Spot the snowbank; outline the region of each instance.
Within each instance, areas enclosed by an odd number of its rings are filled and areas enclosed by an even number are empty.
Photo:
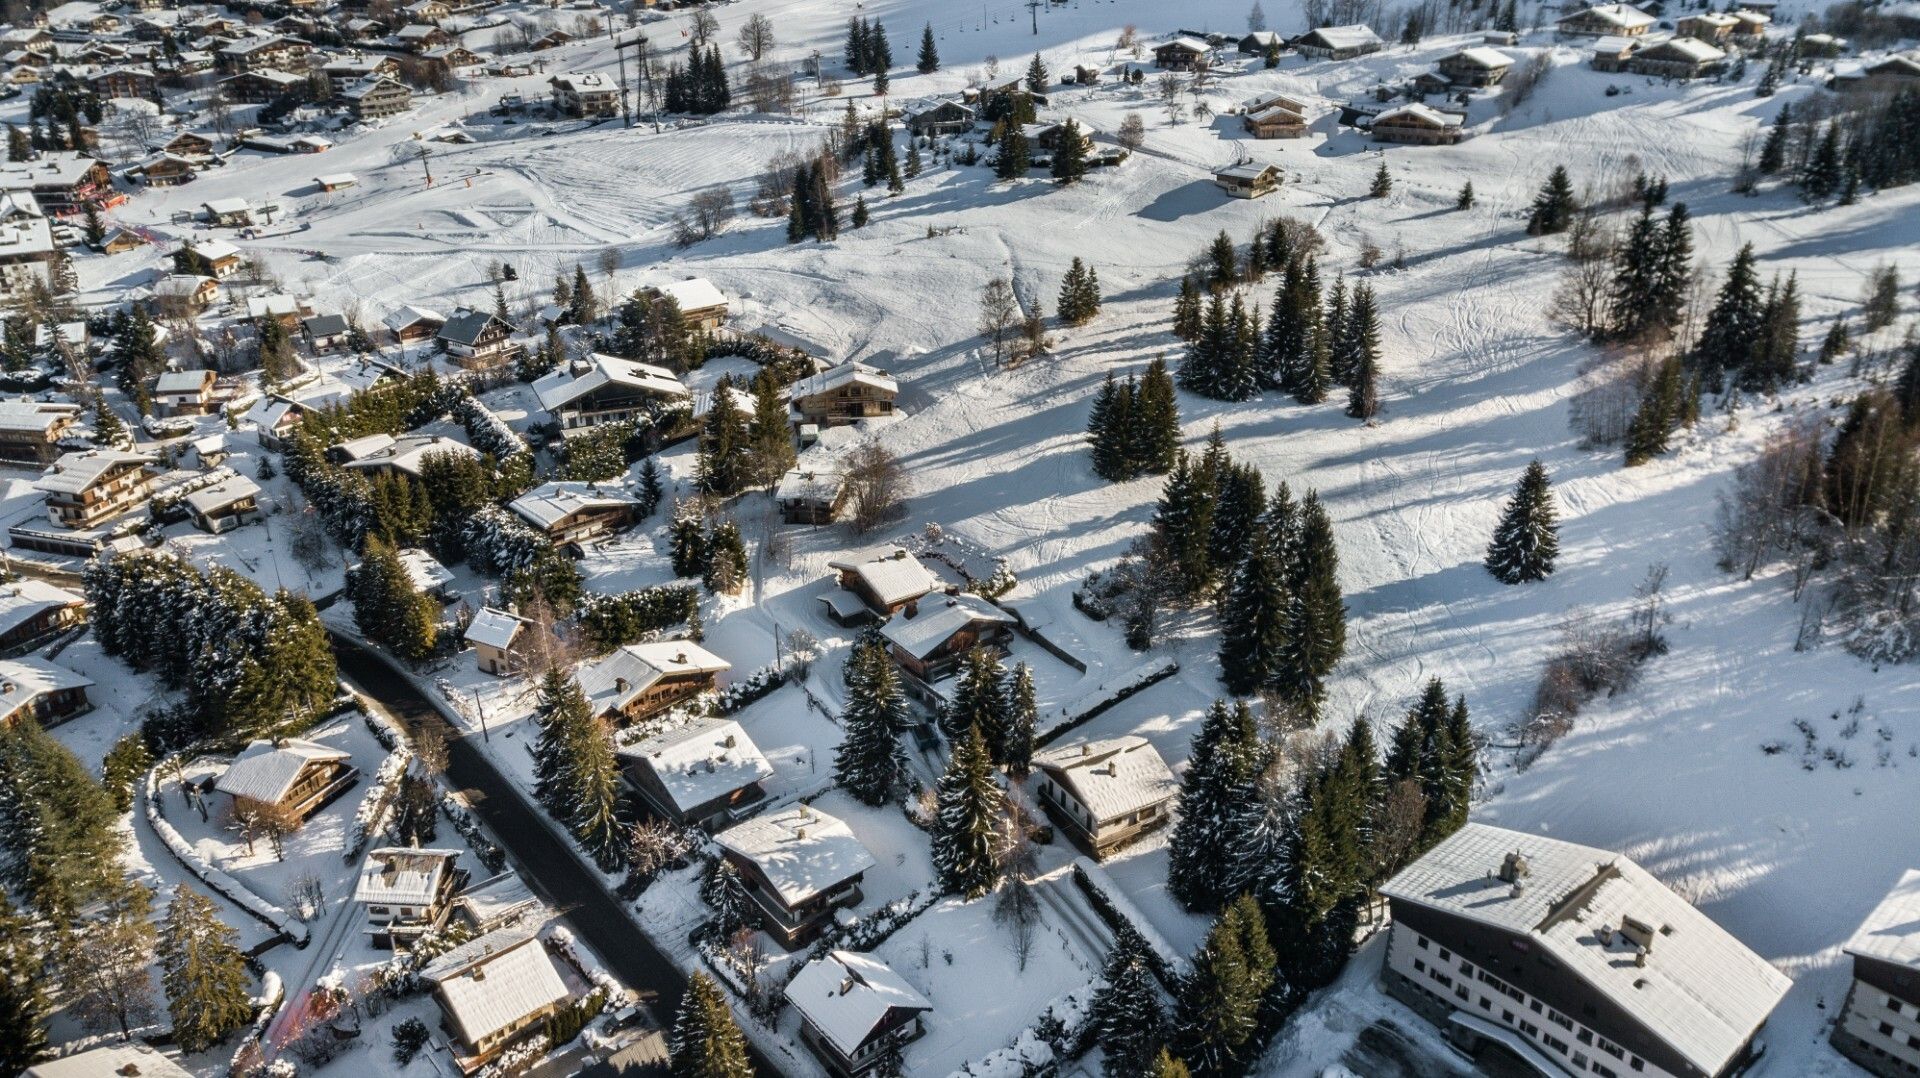
[[[297,947],[305,947],[309,940],[308,927],[280,907],[260,897],[229,875],[205,861],[164,817],[161,799],[156,788],[159,767],[148,773],[144,794],[146,816],[150,825],[177,860],[203,882],[246,911],[293,941]]]

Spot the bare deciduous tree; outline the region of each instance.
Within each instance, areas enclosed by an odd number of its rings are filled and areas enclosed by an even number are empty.
[[[1145,138],[1145,123],[1137,112],[1130,112],[1124,117],[1119,126],[1116,137],[1120,144],[1128,150],[1137,150],[1143,145]]]
[[[68,995],[71,1010],[85,1028],[99,1033],[118,1029],[123,1038],[130,1036],[132,1027],[149,1021],[157,1014],[150,971],[156,932],[141,902],[132,909],[118,911],[68,936],[59,953],[60,982]]]
[[[1011,929],[1011,944],[1018,968],[1023,971],[1033,952],[1035,931],[1039,918],[1039,906],[1030,881],[1036,862],[1033,848],[1019,815],[1019,809],[1011,805],[1002,825],[1001,858],[1005,881],[996,900],[993,918]]]
[[[740,46],[754,62],[758,63],[775,44],[773,23],[765,14],[753,13],[740,27],[737,40]]]
[[[1554,320],[1587,336],[1591,336],[1603,323],[1611,285],[1612,269],[1604,260],[1590,259],[1584,261],[1576,260],[1570,263],[1564,271],[1549,300],[1549,317]]]
[[[996,366],[1004,363],[1007,356],[1007,345],[1013,328],[1020,316],[1020,307],[1010,281],[1004,278],[993,278],[983,288],[981,303],[981,331],[992,346]]]
[[[907,476],[897,457],[883,445],[869,442],[855,450],[847,459],[846,482],[851,527],[858,535],[870,532],[897,516],[909,490]]]

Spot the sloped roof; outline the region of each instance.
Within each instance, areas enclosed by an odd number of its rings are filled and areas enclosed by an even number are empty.
[[[461,851],[454,849],[427,849],[400,847],[384,847],[370,851],[362,864],[353,898],[354,902],[411,905],[425,905],[436,896],[441,881],[450,870]]]
[[[1374,118],[1374,123],[1398,117],[1412,117],[1424,123],[1440,127],[1451,127],[1460,126],[1464,118],[1460,114],[1445,113],[1421,103],[1410,103],[1384,111]]]
[[[94,680],[36,655],[27,655],[15,659],[0,661],[0,718],[11,715],[44,694],[74,688],[85,688],[95,684]]]
[[[1317,46],[1332,49],[1346,49],[1384,44],[1377,34],[1366,24],[1349,24],[1340,26],[1323,27],[1310,30],[1295,42],[1296,46],[1302,41],[1308,41]]]
[[[1477,67],[1490,70],[1509,67],[1514,63],[1513,59],[1496,49],[1484,46],[1474,46],[1457,51],[1444,59],[1451,60],[1463,60]]]
[[[1697,63],[1706,63],[1726,58],[1726,52],[1706,42],[1690,37],[1679,37],[1649,46],[1638,54],[1642,57],[1664,53],[1677,54],[1684,59]]]
[[[531,930],[508,928],[484,935],[440,956],[421,970],[420,976],[434,983],[443,1006],[470,1043],[479,1041],[534,1012],[567,999],[571,994],[546,950]]]
[[[1617,3],[1592,7],[1561,18],[1559,23],[1589,18],[1599,20],[1620,28],[1649,27],[1658,21],[1655,17],[1627,4]]]
[[[886,393],[898,393],[898,382],[885,371],[859,362],[848,362],[803,378],[792,384],[788,392],[791,400],[837,389],[850,384],[857,384]]]
[[[214,787],[221,792],[270,804],[276,803],[287,794],[302,771],[310,764],[349,760],[349,753],[297,738],[286,738],[277,747],[269,740],[255,740],[249,744],[218,779]]]
[[[585,362],[583,369],[575,370],[572,364],[563,365],[537,379],[532,385],[542,407],[552,412],[606,386],[620,386],[661,396],[682,398],[690,396],[690,390],[670,371],[655,365],[594,352]]]
[[[551,528],[573,514],[590,509],[638,506],[637,499],[615,487],[576,481],[556,481],[541,484],[529,490],[509,503],[508,508],[535,526],[544,529]]]
[[[256,497],[262,490],[252,478],[236,475],[215,485],[192,492],[185,497],[184,501],[194,513],[204,515],[212,513],[250,497]]]
[[[916,659],[924,659],[955,634],[975,622],[1012,625],[1015,619],[1009,614],[975,595],[964,594],[944,596],[939,604],[922,603],[917,615],[908,618],[904,613],[889,620],[880,630],[882,637]]]
[[[933,1010],[930,1001],[885,964],[867,954],[836,949],[803,967],[784,992],[809,1025],[844,1055],[850,1056],[894,1010],[925,1012]]]
[[[705,278],[689,278],[679,281],[651,286],[654,291],[673,299],[682,311],[691,311],[717,306],[725,306],[728,301],[720,289]]]
[[[755,865],[788,906],[797,906],[812,897],[832,889],[875,865],[875,859],[843,820],[801,804],[776,812],[765,813],[715,835],[715,842]]]
[[[1381,890],[1390,899],[1429,908],[1522,937],[1648,1028],[1703,1073],[1719,1073],[1769,1015],[1791,984],[1788,978],[1628,858],[1613,852],[1470,822],[1389,881]],[[1653,944],[1643,966],[1636,963],[1637,948],[1618,930],[1627,918],[1653,929]],[[1507,855],[1523,856],[1528,873],[1518,889],[1496,875]]]
[[[730,663],[692,641],[670,640],[624,645],[599,660],[582,666],[577,675],[578,684],[596,715],[622,709],[665,677],[675,674],[702,673],[720,673],[730,669]]]
[[[76,417],[81,410],[77,405],[61,402],[41,402],[26,400],[0,400],[0,430],[44,433],[59,419]]]
[[[466,642],[489,646],[502,650],[509,649],[515,636],[528,622],[506,611],[488,607],[481,610],[475,615],[464,635]]]
[[[709,716],[617,750],[620,756],[645,763],[663,786],[677,809],[684,812],[771,777],[774,770],[737,720]]]
[[[156,378],[155,391],[162,393],[196,393],[202,391],[217,376],[214,371],[203,369],[164,372]]]
[[[438,333],[439,338],[461,344],[472,345],[490,325],[504,323],[489,312],[469,310],[461,310],[445,320]]]
[[[1162,49],[1175,49],[1200,54],[1208,52],[1212,49],[1207,43],[1196,38],[1185,36],[1181,36],[1155,47],[1155,51]]]
[[[14,581],[0,585],[0,633],[10,632],[46,611],[57,608],[84,605],[85,600],[82,595],[56,586],[36,578],[23,576]]]
[[[1179,785],[1162,758],[1145,737],[1130,736],[1054,746],[1035,754],[1033,763],[1055,777],[1098,821],[1111,819],[1164,802],[1176,794]]]
[[[861,551],[829,562],[829,567],[836,571],[852,571],[872,590],[882,603],[889,606],[919,597],[935,589],[939,582],[914,556],[903,548],[889,545]]]
[[[509,870],[470,886],[454,899],[454,903],[475,923],[482,926],[503,923],[540,907],[541,903],[524,881],[516,874]]]
[[[426,457],[432,454],[449,452],[478,458],[481,454],[474,447],[452,437],[417,435],[397,439],[391,444],[365,453],[349,461],[345,466],[352,469],[390,468],[404,472],[417,478],[421,473]]]
[[[1904,871],[1893,888],[1867,917],[1844,947],[1848,954],[1920,970],[1920,869]]]
[[[114,1075],[137,1075],[141,1078],[192,1078],[191,1073],[145,1043],[132,1042],[90,1049],[58,1059],[46,1061],[27,1067],[23,1078],[101,1078]]]
[[[403,305],[386,315],[382,324],[391,331],[397,331],[422,322],[431,322],[444,325],[445,320],[443,316],[432,310],[412,305]]]
[[[155,458],[150,455],[109,449],[97,449],[62,454],[34,485],[36,489],[52,493],[79,494],[110,472],[126,465],[145,465],[154,463]]]
[[[445,586],[453,582],[455,575],[428,551],[416,548],[406,548],[397,552],[396,556],[415,587],[422,591],[431,591]]]

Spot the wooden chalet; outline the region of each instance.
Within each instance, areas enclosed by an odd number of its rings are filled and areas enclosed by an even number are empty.
[[[47,512],[52,523],[68,529],[91,529],[146,502],[156,473],[157,459],[147,454],[108,449],[67,452],[56,459],[34,486],[47,494]]]
[[[535,395],[553,423],[563,432],[587,430],[604,424],[628,422],[649,418],[667,407],[691,403],[691,392],[672,371],[651,364],[593,352],[586,357],[563,364],[532,382]]]
[[[60,441],[74,432],[82,411],[80,405],[63,402],[42,402],[24,399],[0,401],[0,461],[44,465],[50,463],[62,453]]]
[[[385,847],[372,850],[363,861],[352,900],[363,907],[367,918],[364,928],[376,948],[401,949],[447,923],[455,893],[465,881],[465,874],[456,868],[460,850]]]
[[[1436,69],[1454,86],[1489,87],[1500,83],[1514,64],[1512,58],[1496,49],[1484,46],[1473,46],[1447,55],[1437,62]]]
[[[1291,47],[1303,56],[1326,60],[1347,60],[1377,52],[1385,47],[1385,42],[1366,24],[1349,24],[1340,26],[1323,27],[1310,30],[1291,41]]]
[[[1077,846],[1096,858],[1103,858],[1169,821],[1171,804],[1180,785],[1154,747],[1144,737],[1130,736],[1053,746],[1036,753],[1033,760],[1035,791],[1046,813]]]
[[[1293,98],[1275,95],[1250,104],[1243,115],[1243,126],[1256,139],[1287,139],[1304,137],[1308,129],[1305,104]]]
[[[163,416],[188,416],[209,414],[214,404],[214,391],[217,380],[217,373],[209,368],[180,371],[167,371],[158,376],[153,388],[153,403],[156,410]]]
[[[482,672],[498,676],[508,676],[524,669],[524,648],[534,630],[533,624],[510,611],[486,607],[475,614],[464,634],[464,642],[474,651],[478,668]]]
[[[842,624],[853,624],[866,620],[891,617],[939,588],[939,581],[909,552],[900,546],[888,545],[849,554],[829,562],[829,567],[837,574],[840,589],[820,598],[828,605],[829,615]]]
[[[834,949],[803,967],[784,990],[787,1000],[801,1016],[801,1039],[835,1078],[863,1078],[901,1047],[925,1034],[922,1017],[933,1009],[931,1003],[893,970],[871,955]]]
[[[950,676],[974,648],[987,648],[1004,653],[1012,637],[1015,621],[1012,615],[974,595],[964,593],[925,598],[887,621],[879,630],[890,656],[913,695],[932,703],[935,699],[933,684]]]
[[[1725,66],[1727,55],[1721,48],[1691,37],[1676,37],[1668,40],[1647,45],[1635,51],[1626,62],[1627,70],[1632,73],[1670,79],[1690,80],[1715,74]]]
[[[927,138],[965,133],[973,129],[978,117],[977,111],[971,106],[957,101],[940,101],[907,114],[904,121],[909,132],[916,137]]]
[[[1209,62],[1212,57],[1212,49],[1205,41],[1190,37],[1182,36],[1153,48],[1154,67],[1178,72],[1191,71]]]
[[[1833,1025],[1829,1039],[1836,1050],[1877,1078],[1909,1078],[1920,1073],[1920,869],[1902,871],[1890,892],[1877,904],[1843,948],[1851,964],[1851,981],[1839,1019]]]
[[[656,302],[668,297],[675,302],[688,328],[710,331],[719,329],[728,315],[728,300],[720,290],[705,278],[688,278],[683,280],[639,289],[642,295]]]
[[[456,365],[469,370],[484,370],[498,367],[513,361],[521,352],[521,346],[513,339],[514,327],[491,313],[462,308],[441,326],[434,338],[438,346]]]
[[[1214,183],[1231,197],[1252,199],[1262,197],[1280,188],[1282,181],[1282,173],[1278,166],[1250,162],[1218,170],[1214,174]]]
[[[642,506],[638,499],[616,487],[586,482],[554,481],[541,484],[516,497],[507,508],[559,547],[579,550],[587,542],[626,531],[640,520]]]
[[[877,862],[844,821],[800,803],[774,812],[770,811],[716,833],[715,840],[726,860],[738,870],[758,926],[782,947],[789,951],[812,942],[831,921],[836,910],[857,905],[862,899],[860,879]]]
[[[1384,111],[1374,117],[1371,127],[1372,136],[1376,141],[1421,145],[1454,144],[1465,138],[1464,115],[1439,111],[1423,104],[1411,103]]]
[[[621,646],[603,658],[581,665],[575,677],[594,715],[620,728],[647,719],[716,689],[718,676],[730,670],[732,664],[690,640],[658,640]]]
[[[442,1013],[442,1027],[449,1036],[453,1064],[463,1076],[479,1072],[513,1045],[542,1032],[548,1020],[572,1002],[573,993],[545,946],[532,929],[507,927],[472,940],[433,959],[420,970],[419,978],[433,986],[433,996]]]
[[[704,717],[673,728],[629,746],[617,748],[627,782],[652,815],[682,826],[696,826],[712,832],[750,814],[766,796],[763,783],[773,775],[773,768],[737,721],[722,717]]]
[[[849,362],[801,379],[788,389],[792,420],[797,427],[810,424],[817,428],[847,425],[859,420],[893,415],[899,389],[897,381],[884,370],[856,362]]]
[[[87,689],[95,684],[93,680],[49,660],[33,655],[25,655],[15,659],[0,660],[0,724],[10,728],[24,719],[31,719],[42,727],[53,727],[91,709]]]
[[[349,764],[350,754],[302,739],[288,738],[280,741],[256,740],[249,744],[214,782],[214,790],[228,798],[237,814],[264,808],[302,821],[358,782],[358,772]]]
[[[1615,3],[1594,6],[1577,11],[1562,17],[1555,22],[1558,34],[1570,36],[1609,36],[1642,37],[1659,21],[1640,9],[1624,3]]]

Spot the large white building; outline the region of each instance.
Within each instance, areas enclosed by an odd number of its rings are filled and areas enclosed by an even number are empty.
[[[1612,1078],[1722,1078],[1740,1073],[1760,1051],[1756,1035],[1792,982],[1627,857],[1612,852],[1471,822],[1394,877],[1380,890],[1390,903],[1392,923],[1383,977],[1387,990],[1440,1027],[1453,1043],[1470,1054],[1492,1053],[1541,1073]]]
[[[1907,1078],[1920,1073],[1920,870],[1907,870],[1851,938],[1844,949],[1853,961],[1853,978],[1842,1014],[1832,1029],[1831,1042],[1840,1052],[1880,1078]]]

